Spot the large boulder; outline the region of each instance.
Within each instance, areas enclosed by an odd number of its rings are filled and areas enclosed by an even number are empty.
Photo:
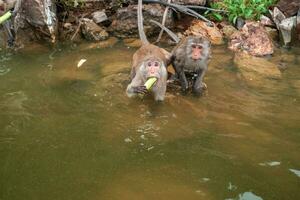
[[[229,45],[229,49],[233,50],[234,51],[240,51],[249,53],[250,55],[257,56],[261,56],[273,54],[274,50],[274,47],[272,41],[264,27],[260,24],[256,22],[246,22],[246,23],[241,30],[231,35]]]
[[[56,38],[57,30],[56,5],[54,0],[27,0],[25,1],[21,1],[21,5],[15,18],[15,29],[18,30],[19,28],[24,29],[29,28],[35,34],[38,39],[45,39],[55,43]]]
[[[193,35],[197,36],[204,37],[208,38],[211,42],[213,44],[222,44],[224,43],[222,34],[218,27],[214,24],[212,26],[208,25],[208,23],[201,20],[194,20],[192,23],[192,24],[185,33],[187,35]]]
[[[112,23],[109,30],[116,36],[119,37],[123,38],[132,37],[138,37],[137,16],[137,5],[130,5],[130,6],[123,8],[118,9],[116,14],[116,18]],[[156,26],[149,22],[150,19],[158,21],[161,21],[163,16],[164,11],[164,7],[161,6],[157,4],[147,4],[143,6],[144,29],[148,36],[159,33],[160,29]],[[173,21],[171,16],[171,12],[170,11],[166,21],[166,26],[169,27],[173,26]]]

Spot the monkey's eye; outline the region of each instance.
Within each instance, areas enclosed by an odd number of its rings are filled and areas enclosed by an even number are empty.
[[[160,63],[156,62],[155,61],[154,66],[158,67],[156,66],[159,66],[159,64]]]
[[[200,45],[197,47],[200,49],[204,48]]]
[[[198,46],[196,44],[192,44],[191,46],[192,48],[196,48]]]
[[[148,62],[147,66],[150,67],[151,66],[151,62]]]

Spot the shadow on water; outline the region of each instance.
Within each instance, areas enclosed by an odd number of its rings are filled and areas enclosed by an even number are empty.
[[[1,158],[0,173],[0,200],[29,199],[209,199],[300,199],[300,180],[297,174],[300,169],[299,153],[300,149],[299,121],[300,105],[300,87],[299,48],[288,51],[279,50],[268,60],[282,68],[282,78],[278,80],[268,80],[259,86],[247,85],[233,61],[233,57],[224,46],[213,47],[213,56],[205,81],[208,86],[206,94],[199,99],[190,95],[182,96],[175,90],[168,90],[165,102],[157,103],[150,96],[143,99],[128,99],[125,94],[129,76],[131,57],[135,49],[125,47],[118,43],[115,48],[97,49],[82,48],[77,46],[58,46],[54,50],[39,46],[16,54],[4,54],[0,56],[0,154]],[[81,59],[87,60],[80,68],[76,65]]]

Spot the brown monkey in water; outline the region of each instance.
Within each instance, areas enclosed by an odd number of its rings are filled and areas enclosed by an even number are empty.
[[[186,76],[187,74],[192,75],[192,89],[193,93],[197,95],[201,95],[205,87],[205,83],[203,83],[203,79],[206,72],[208,63],[210,56],[210,41],[204,37],[192,36],[188,36],[183,38],[173,50],[172,53],[172,63],[176,73],[181,83],[181,88],[183,93],[186,93],[189,87],[189,84]]]
[[[126,92],[129,97],[135,96],[139,94],[144,94],[148,92],[147,88],[144,85],[148,78],[154,77],[158,79],[156,83],[151,90],[153,92],[155,100],[159,101],[163,101],[165,96],[166,91],[167,79],[167,70],[166,68],[170,61],[171,54],[165,50],[149,43],[146,37],[143,26],[142,5],[142,0],[139,0],[138,3],[137,15],[138,19],[138,25],[139,35],[142,42],[142,46],[134,53],[133,58],[132,68],[131,75],[131,82],[128,86]]]

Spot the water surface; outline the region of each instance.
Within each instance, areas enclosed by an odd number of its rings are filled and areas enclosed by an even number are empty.
[[[36,199],[51,200],[83,199],[94,200],[136,200],[160,199],[165,200],[200,199],[211,200],[228,199],[265,200],[300,199],[300,179],[299,175],[300,163],[300,71],[299,47],[289,50],[277,50],[274,56],[267,59],[282,68],[282,78],[278,80],[265,80],[264,84],[256,86],[247,83],[233,62],[233,55],[223,46],[213,47],[213,56],[205,81],[209,89],[202,98],[196,98],[191,95],[183,96],[173,89],[169,89],[164,103],[155,103],[151,97],[143,99],[128,99],[124,92],[129,79],[131,57],[135,50],[119,44],[112,48],[92,49],[81,46],[60,46],[53,48],[34,46],[30,49],[16,53],[0,53],[0,200]],[[88,59],[81,67],[76,67],[80,59]]]

